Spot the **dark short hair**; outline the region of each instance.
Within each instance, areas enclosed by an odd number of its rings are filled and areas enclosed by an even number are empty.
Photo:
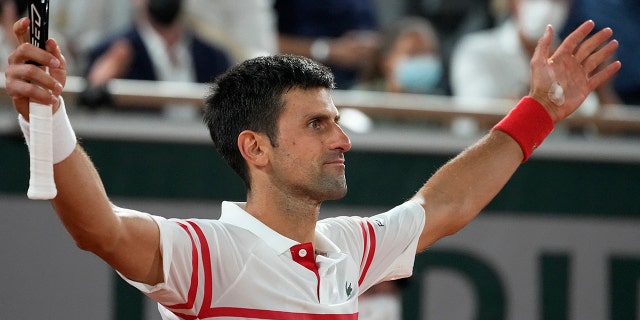
[[[254,58],[245,61],[231,68],[216,78],[210,87],[210,91],[205,98],[204,122],[207,126],[216,149],[226,162],[242,179],[247,189],[250,189],[250,181],[247,164],[239,151],[237,144],[237,138],[242,131],[247,130],[266,134],[273,146],[277,148],[278,126],[278,119],[283,110],[284,102],[283,95],[288,91],[295,88],[308,89],[322,87],[331,89],[335,87],[334,76],[327,67],[305,57],[290,55],[274,55]]]

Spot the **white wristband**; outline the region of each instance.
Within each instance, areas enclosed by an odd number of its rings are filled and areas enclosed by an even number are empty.
[[[54,113],[53,118],[52,136],[53,140],[53,163],[56,164],[67,158],[73,151],[77,143],[77,139],[67,115],[64,100],[59,96],[60,104],[60,108]],[[30,133],[29,122],[24,119],[21,114],[18,117],[19,124],[27,145],[29,148],[30,138]]]

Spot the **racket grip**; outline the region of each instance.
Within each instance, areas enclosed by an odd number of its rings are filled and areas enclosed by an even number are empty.
[[[35,102],[29,102],[30,132],[30,173],[29,186],[27,194],[29,199],[38,200],[46,200],[53,199],[57,193],[53,172],[52,121],[52,106],[40,104]]]

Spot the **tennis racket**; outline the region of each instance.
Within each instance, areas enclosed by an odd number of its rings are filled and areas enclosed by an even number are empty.
[[[57,193],[53,175],[52,118],[52,106],[31,101],[29,105],[30,129],[30,172],[29,187],[27,193],[29,199],[44,200],[53,199]],[[49,0],[28,0],[28,8],[30,23],[30,40],[31,44],[44,49],[48,36],[49,12]]]

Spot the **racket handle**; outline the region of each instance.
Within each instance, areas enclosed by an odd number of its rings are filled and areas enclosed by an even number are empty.
[[[30,128],[30,177],[27,195],[29,199],[38,200],[46,200],[53,199],[57,193],[53,172],[52,122],[52,108],[48,105],[44,105],[34,102],[30,102],[29,106]]]

